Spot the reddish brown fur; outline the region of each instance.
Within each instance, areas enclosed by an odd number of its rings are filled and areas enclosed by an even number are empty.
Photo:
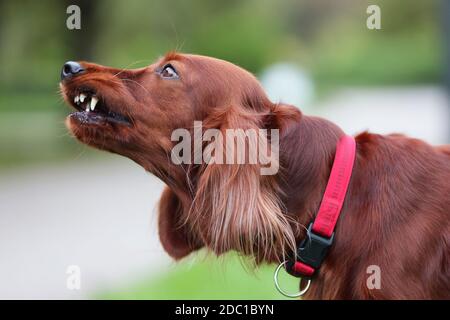
[[[274,262],[282,259],[282,253],[290,251],[290,235],[298,241],[304,237],[303,226],[309,223],[317,211],[329,175],[337,140],[344,134],[337,126],[323,119],[303,115],[293,106],[270,103],[258,82],[251,74],[227,62],[207,57],[171,53],[153,65],[138,70],[118,70],[87,63],[81,63],[88,71],[61,83],[62,93],[69,102],[80,88],[93,87],[113,110],[129,116],[134,124],[130,127],[110,124],[99,126],[82,124],[69,117],[66,124],[78,139],[92,146],[124,155],[132,159],[167,183],[159,205],[160,238],[165,249],[175,260],[205,246],[219,254],[234,249],[253,256],[256,262]],[[419,140],[399,135],[382,136],[365,132],[356,137],[357,155],[348,193],[337,225],[335,242],[306,296],[311,299],[450,299],[450,146],[433,147]],[[179,128],[192,129],[193,120],[202,120],[207,126],[223,130],[227,128],[280,128],[280,172],[275,176],[260,176],[257,165],[175,165],[170,160],[170,151],[174,144],[170,139],[172,130]],[[220,203],[232,203],[233,224],[220,231],[231,234],[212,235],[209,230],[216,219],[223,219],[227,208],[218,209],[213,206],[212,197]],[[155,69],[170,61],[180,73],[180,80],[163,80],[155,74]],[[377,264],[381,269],[381,289],[368,290],[366,268]],[[237,223],[245,218],[255,222],[254,232],[270,232],[269,237],[251,241],[255,235],[245,233]],[[251,204],[254,209],[243,216],[243,209]],[[235,241],[243,241],[246,246],[241,246]],[[236,196],[243,187],[247,191]]]

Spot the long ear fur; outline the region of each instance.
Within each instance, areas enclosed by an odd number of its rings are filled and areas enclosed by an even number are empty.
[[[290,225],[282,209],[278,196],[280,191],[277,186],[275,176],[261,175],[261,162],[251,164],[247,161],[243,164],[206,164],[202,169],[192,207],[186,220],[191,226],[196,234],[201,235],[203,242],[218,254],[231,250],[236,250],[244,254],[254,257],[256,263],[263,261],[280,261],[288,254],[295,251],[295,239]],[[205,127],[220,128],[223,137],[226,137],[225,129],[260,129],[264,118],[255,112],[236,107],[231,107],[218,112],[208,118],[204,125]],[[272,149],[270,161],[278,161],[277,153]],[[230,148],[230,140],[224,139],[225,146],[221,148],[226,154],[226,148]],[[251,139],[244,139],[247,152],[251,146]],[[267,135],[259,135],[259,144],[263,138],[267,144]]]

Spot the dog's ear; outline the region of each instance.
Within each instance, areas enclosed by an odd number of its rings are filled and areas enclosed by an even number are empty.
[[[300,121],[302,114],[299,109],[292,105],[281,103],[271,104],[270,112],[264,116],[264,126],[268,128],[278,128],[280,131],[280,137],[288,135],[290,131],[295,129]]]
[[[192,252],[201,248],[202,246],[199,241],[195,240],[187,226],[182,223],[182,205],[180,200],[170,188],[166,187],[159,202],[159,218],[158,216],[159,234],[160,240],[166,252],[172,257],[177,260],[186,256]]]
[[[195,197],[191,212],[190,222],[206,244],[217,253],[233,250],[252,256],[259,262],[263,260],[281,260],[284,252],[295,247],[295,241],[288,221],[282,210],[279,199],[279,190],[276,181],[276,172],[267,174],[263,168],[269,163],[278,169],[278,153],[273,144],[268,141],[267,131],[260,130],[262,118],[259,113],[240,107],[231,107],[219,113],[213,115],[205,122],[207,127],[217,128],[223,139],[214,139],[208,147],[212,146],[215,155],[222,153],[222,164],[210,162],[203,167],[199,178]],[[251,155],[251,150],[258,150],[256,163],[248,162]],[[237,160],[239,151],[243,151],[245,159],[243,163]],[[267,147],[266,152],[260,153],[259,149],[263,146]],[[239,150],[239,146],[245,146],[244,150]],[[227,162],[231,154],[232,163]],[[245,136],[253,131],[255,135]],[[242,134],[234,135],[238,130]],[[231,131],[233,138],[228,135]],[[269,139],[275,139],[274,135]],[[254,141],[250,137],[256,137]]]

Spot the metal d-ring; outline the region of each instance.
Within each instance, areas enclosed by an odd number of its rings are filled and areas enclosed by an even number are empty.
[[[283,295],[287,297],[294,298],[300,297],[306,293],[310,287],[311,281],[310,279],[306,280],[308,281],[306,287],[302,290],[296,293],[288,293],[282,290],[279,285],[278,280],[278,274],[281,268],[285,266],[287,260],[279,264],[275,271],[274,276],[274,281],[276,289]],[[300,288],[301,286],[301,281],[302,279],[300,277]]]

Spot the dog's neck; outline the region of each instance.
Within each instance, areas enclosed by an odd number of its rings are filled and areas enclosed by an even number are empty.
[[[288,213],[303,225],[307,225],[315,214],[320,204],[328,179],[331,169],[338,140],[344,133],[338,126],[324,119],[316,117],[303,116],[286,135],[280,137],[280,167],[279,182],[282,192],[281,198]]]
[[[337,142],[344,133],[338,126],[324,119],[302,115],[298,120],[289,122],[288,130],[280,130],[280,169],[277,175],[279,186],[281,190],[279,196],[289,215],[305,226],[314,215],[319,206],[329,175],[333,161]],[[166,167],[155,170],[149,170],[165,182],[174,192],[183,204],[183,208],[190,208],[195,192],[198,173],[196,167],[183,166],[165,162]]]

